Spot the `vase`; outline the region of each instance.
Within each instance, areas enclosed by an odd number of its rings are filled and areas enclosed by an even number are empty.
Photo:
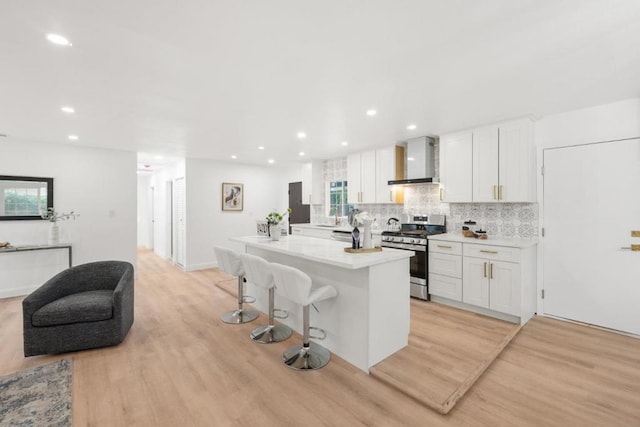
[[[56,222],[51,222],[50,225],[48,236],[48,244],[51,245],[57,244],[59,241],[59,228]]]
[[[280,225],[276,224],[272,224],[270,225],[269,226],[269,234],[272,241],[279,241],[281,233]]]
[[[367,249],[371,249],[374,247],[373,245],[372,230],[371,232],[372,221],[371,219],[363,220],[364,224],[364,228],[362,234],[361,232],[362,248]]]
[[[359,249],[360,247],[360,234],[359,230],[356,225],[352,231],[352,249]]]

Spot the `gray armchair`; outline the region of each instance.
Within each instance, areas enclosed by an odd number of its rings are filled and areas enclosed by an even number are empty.
[[[23,300],[23,335],[25,356],[53,353],[60,353],[120,344],[124,340],[134,320],[134,286],[133,267],[130,263],[121,261],[100,261],[81,265],[67,269],[53,277]]]

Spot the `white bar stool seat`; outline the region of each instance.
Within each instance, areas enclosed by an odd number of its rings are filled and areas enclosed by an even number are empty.
[[[216,246],[214,249],[220,269],[225,272],[238,278],[238,307],[236,310],[224,313],[222,317],[222,322],[233,324],[241,324],[250,322],[256,319],[260,315],[256,310],[246,309],[242,306],[244,302],[251,302],[251,297],[245,296],[243,287],[245,272],[242,263],[236,252],[227,248]]]
[[[338,293],[335,287],[329,285],[325,285],[313,288],[312,279],[305,273],[295,268],[275,263],[270,264],[277,292],[293,302],[303,306],[303,346],[294,346],[287,349],[283,354],[283,360],[286,366],[299,370],[310,370],[322,368],[330,361],[330,353],[326,348],[314,343],[310,343],[310,338],[323,339],[327,336],[321,329],[310,326],[310,319],[309,306],[320,301],[336,297]],[[310,336],[310,329],[322,331],[324,336]]]
[[[259,343],[273,343],[282,341],[288,339],[292,334],[292,329],[285,325],[274,325],[275,311],[279,311],[285,314],[276,317],[285,319],[288,315],[285,311],[276,309],[274,303],[275,285],[269,262],[262,258],[254,255],[243,253],[239,253],[238,255],[242,262],[244,269],[246,278],[248,282],[268,290],[269,296],[269,303],[268,312],[269,320],[268,325],[261,326],[253,330],[250,334],[252,340]]]

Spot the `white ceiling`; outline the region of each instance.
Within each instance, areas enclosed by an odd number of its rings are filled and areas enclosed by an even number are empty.
[[[298,151],[304,151],[307,158],[329,158],[426,134],[438,134],[515,117],[542,115],[640,96],[640,0],[431,0],[381,1],[227,0],[84,0],[0,0],[0,133],[19,140],[107,147],[142,152],[142,162],[153,162],[156,155],[224,159],[236,154],[239,162],[262,164],[273,157],[276,166],[299,160]],[[45,40],[46,33],[58,33],[71,39],[73,47],[59,47]],[[72,105],[77,112],[70,116],[59,111],[62,105]],[[364,112],[373,107],[379,114],[369,118]],[[296,138],[298,130],[309,135],[303,142]],[[66,140],[70,133],[81,137],[75,142]],[[405,129],[409,123],[418,125],[415,131]]]

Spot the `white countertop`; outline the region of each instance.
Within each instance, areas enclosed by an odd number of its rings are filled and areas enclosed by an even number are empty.
[[[350,232],[353,230],[353,227],[343,225],[339,226],[332,225],[326,224],[317,224],[304,223],[300,224],[289,224],[293,227],[309,228],[314,229],[337,231]],[[372,228],[372,234],[381,234],[383,230],[380,228]]]
[[[537,245],[538,241],[537,239],[492,239],[489,235],[488,239],[467,238],[458,233],[448,233],[444,234],[432,235],[427,238],[430,240],[466,243],[497,246],[521,248],[529,247]]]
[[[414,256],[414,251],[385,248],[380,252],[354,254],[345,252],[344,248],[349,247],[349,243],[327,239],[304,236],[291,235],[281,237],[279,241],[272,241],[269,237],[257,236],[233,237],[231,241],[243,243],[250,246],[329,265],[349,269],[356,269],[368,267]]]

